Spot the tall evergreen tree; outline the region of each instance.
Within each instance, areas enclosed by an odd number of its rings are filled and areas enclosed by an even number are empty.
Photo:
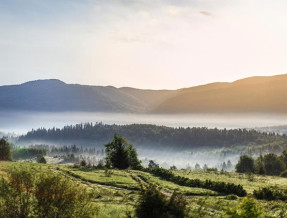
[[[138,160],[137,153],[135,149],[125,138],[121,137],[114,133],[114,137],[113,141],[105,145],[107,154],[106,159],[107,163],[113,167],[113,168],[124,169],[130,168],[134,168],[134,169],[140,166],[140,161]]]
[[[3,138],[0,141],[0,161],[11,161],[12,159],[10,148],[10,146],[8,142]]]

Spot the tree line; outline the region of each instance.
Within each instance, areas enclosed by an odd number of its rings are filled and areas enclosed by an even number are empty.
[[[184,128],[182,127],[176,128],[144,124],[120,125],[108,125],[100,123],[87,123],[83,124],[71,125],[60,128],[52,128],[48,129],[42,128],[30,131],[25,135],[19,137],[18,142],[27,142],[35,140],[58,141],[72,141],[70,140],[88,141],[100,145],[108,142],[115,132],[124,137],[129,139],[130,142],[137,145],[154,146],[175,146],[176,144],[177,149],[184,148],[196,148],[204,146],[209,147],[220,147],[233,145],[264,144],[272,143],[275,141],[282,141],[287,142],[286,136],[272,133],[264,133],[253,130],[241,129],[233,129],[229,130],[225,129],[211,129],[203,127]]]
[[[236,172],[243,173],[254,173],[264,175],[278,176],[287,177],[287,150],[285,150],[279,155],[277,155],[273,153],[266,154],[264,155],[260,154],[260,156],[256,159],[255,159],[250,156],[246,155],[240,156],[240,158],[235,168],[236,168]]]

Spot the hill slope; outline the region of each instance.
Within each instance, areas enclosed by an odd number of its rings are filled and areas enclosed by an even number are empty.
[[[130,88],[122,88],[118,89],[110,86],[106,87],[100,86],[88,86],[72,84],[66,84],[58,80],[41,80],[24,83],[20,85],[6,86],[0,86],[0,110],[16,110],[39,111],[90,111],[113,112],[145,112],[150,105],[164,98],[170,91],[139,90]]]
[[[264,77],[253,77],[240,80],[230,83],[215,83],[181,90],[177,95],[164,101],[158,106],[152,112],[159,113],[196,113],[200,112],[209,113],[221,113],[225,112],[242,113],[254,112],[271,113],[287,113],[287,75],[278,75],[280,76]]]
[[[236,113],[247,113],[251,112],[268,113],[287,113],[287,75],[280,75],[269,77],[253,77],[240,80],[230,83],[213,83],[205,85],[176,90],[144,90],[132,88],[117,88],[110,86],[90,86],[71,84],[66,84],[58,80],[43,80],[28,82],[20,85],[4,86],[0,86],[0,110],[15,110],[38,111],[74,111],[107,112],[144,113],[157,113],[161,114],[168,113],[223,113],[227,112]]]

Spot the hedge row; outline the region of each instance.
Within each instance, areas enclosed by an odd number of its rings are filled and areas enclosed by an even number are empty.
[[[246,196],[247,192],[243,189],[242,185],[238,185],[231,183],[220,182],[208,180],[202,181],[198,179],[191,179],[184,177],[174,175],[171,171],[161,168],[151,168],[146,170],[148,172],[156,176],[158,176],[164,179],[175,183],[182,186],[193,187],[208,189],[214,191],[218,192],[225,195],[233,194],[241,197]]]
[[[287,199],[287,190],[278,189],[278,187],[274,187],[270,186],[270,187],[259,188],[258,190],[254,190],[253,193],[254,197],[258,199],[271,201],[274,200],[279,200],[286,201]]]

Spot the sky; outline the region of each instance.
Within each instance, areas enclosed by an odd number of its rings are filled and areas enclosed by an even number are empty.
[[[265,76],[287,73],[287,23],[287,1],[279,0],[137,0],[0,0],[0,85],[18,84],[36,79],[59,79],[67,83],[72,83],[94,85],[111,85],[117,87],[132,87],[148,89],[174,89],[221,81],[231,81],[252,76]]]

